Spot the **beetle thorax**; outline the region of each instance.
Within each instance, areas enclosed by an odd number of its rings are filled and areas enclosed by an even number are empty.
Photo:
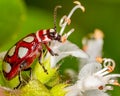
[[[36,32],[36,36],[39,42],[50,42],[52,40],[57,40],[55,39],[59,36],[58,35],[55,31],[55,29],[49,29],[47,30],[40,30]]]

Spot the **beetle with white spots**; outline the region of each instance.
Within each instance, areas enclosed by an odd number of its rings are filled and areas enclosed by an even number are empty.
[[[84,8],[81,4],[80,2],[76,1],[73,3],[77,4],[70,12],[68,15],[69,16],[62,16],[64,17],[60,20],[60,24],[61,29],[58,35],[56,28],[56,13],[58,8],[61,8],[61,6],[56,6],[54,10],[54,28],[50,29],[39,30],[35,33],[32,33],[26,36],[20,40],[14,45],[8,51],[5,56],[3,60],[3,72],[4,76],[7,80],[11,80],[12,79],[18,75],[20,83],[19,84],[16,88],[19,88],[22,82],[20,74],[21,74],[21,71],[30,71],[30,77],[31,75],[31,66],[34,60],[37,58],[39,59],[39,65],[40,63],[42,67],[45,72],[47,73],[47,71],[40,61],[42,55],[43,49],[43,44],[52,56],[58,56],[58,54],[53,52],[49,47],[48,44],[49,44],[54,40],[63,43],[66,41],[69,36],[74,30],[74,28],[73,28],[67,33],[63,35],[62,35],[65,28],[67,24],[70,24],[70,19],[75,10],[79,8],[84,12],[85,9]]]
[[[36,58],[40,59],[39,60],[39,62],[46,73],[47,73],[47,71],[44,67],[40,61],[43,50],[43,45],[45,45],[45,46],[52,56],[55,56],[59,54],[53,52],[49,47],[47,44],[48,44],[52,41],[55,40],[61,42],[65,42],[63,41],[67,39],[67,35],[65,39],[65,37],[63,34],[63,36],[58,34],[56,30],[56,24],[54,24],[54,28],[52,29],[43,30],[39,30],[35,33],[32,33],[26,36],[20,40],[14,45],[9,49],[4,58],[3,63],[3,72],[4,76],[7,80],[11,80],[12,79],[18,75],[19,77],[20,84],[16,87],[16,88],[20,87],[21,83],[21,78],[20,74],[22,70],[23,71],[29,70],[31,74],[31,65]],[[60,7],[58,6],[56,7],[54,12],[57,12],[56,11],[57,7],[58,8]],[[54,15],[54,20],[56,20],[56,18],[55,17]],[[55,13],[55,15],[57,14]],[[54,23],[56,23],[55,21]],[[69,35],[69,32],[68,33]]]

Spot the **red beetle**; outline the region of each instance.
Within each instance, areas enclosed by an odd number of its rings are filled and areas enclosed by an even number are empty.
[[[4,76],[7,80],[11,80],[12,79],[18,75],[19,77],[20,84],[15,88],[18,88],[19,87],[21,83],[20,72],[23,71],[30,70],[31,73],[31,65],[34,60],[38,57],[39,59],[39,63],[40,61],[40,60],[42,53],[43,48],[42,45],[45,45],[47,49],[50,53],[50,54],[54,56],[54,55],[58,55],[52,51],[47,45],[47,44],[53,40],[58,40],[56,41],[62,42],[62,36],[57,33],[56,31],[56,27],[55,25],[54,29],[42,30],[40,30],[35,33],[30,34],[23,38],[19,41],[13,46],[11,47],[5,56],[3,62],[3,72]],[[48,70],[45,70],[44,66],[40,63],[42,66],[45,72],[46,71]],[[56,7],[55,12],[56,10],[59,7]]]

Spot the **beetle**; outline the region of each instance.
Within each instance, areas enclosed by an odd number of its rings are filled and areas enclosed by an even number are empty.
[[[57,16],[54,16],[54,27],[53,29],[49,29],[39,30],[35,33],[32,33],[26,36],[20,40],[14,45],[9,49],[4,58],[3,63],[3,73],[4,77],[8,80],[10,80],[17,76],[18,75],[20,84],[15,88],[18,88],[21,84],[22,80],[21,79],[21,71],[27,71],[29,70],[31,75],[31,66],[33,62],[36,58],[39,58],[39,62],[42,67],[46,73],[47,71],[44,67],[42,63],[40,61],[42,55],[43,45],[45,45],[47,49],[53,57],[54,56],[58,55],[58,54],[53,52],[49,47],[48,45],[51,41],[55,40],[60,42],[64,41],[63,38],[64,37],[60,35],[56,32],[55,17]],[[56,15],[55,13],[57,9],[58,8],[61,6],[57,6],[54,11],[54,15]]]

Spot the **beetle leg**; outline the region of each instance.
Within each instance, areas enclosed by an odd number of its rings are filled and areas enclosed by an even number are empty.
[[[45,42],[44,44],[49,52],[52,56],[58,56],[58,54],[53,52],[48,46]]]
[[[40,52],[40,55],[38,59],[40,60],[38,60],[39,62],[39,63],[43,69],[46,74],[48,74],[48,72],[46,68],[44,67],[43,63],[41,63],[42,52]]]
[[[30,71],[30,79],[32,79],[32,68],[30,67],[26,69],[23,68],[27,67],[27,61],[24,60],[24,62],[23,60],[20,66],[20,69],[24,71]]]
[[[21,70],[18,75],[19,83],[14,89],[17,89],[21,86],[22,82]]]
[[[23,70],[26,71],[30,71],[30,78],[32,81],[32,68],[30,67],[26,69]]]

